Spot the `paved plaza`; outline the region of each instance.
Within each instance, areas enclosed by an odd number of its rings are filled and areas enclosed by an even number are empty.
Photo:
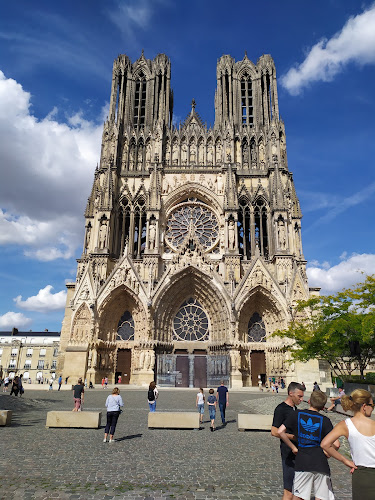
[[[72,410],[72,391],[27,390],[22,399],[0,393],[0,408],[14,410],[12,426],[0,428],[1,452],[0,499],[110,499],[114,498],[137,499],[280,499],[282,495],[282,476],[278,440],[266,432],[238,432],[237,427],[237,413],[272,414],[275,407],[286,396],[246,391],[230,392],[230,403],[227,412],[227,425],[224,429],[217,414],[217,432],[210,433],[207,408],[202,430],[148,430],[147,425],[148,412],[147,389],[137,390],[124,386],[121,391],[125,406],[117,427],[114,444],[103,443],[103,429],[46,429],[45,424],[47,410]],[[196,389],[161,389],[156,410],[190,411],[195,409]],[[331,458],[330,463],[336,500],[351,499],[351,482],[349,470]],[[105,423],[104,401],[111,390],[96,389],[86,390],[84,410],[103,410],[102,424]],[[329,414],[334,424],[344,417]],[[349,452],[345,443],[343,450]]]

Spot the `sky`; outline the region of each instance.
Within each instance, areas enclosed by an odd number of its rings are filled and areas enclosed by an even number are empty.
[[[271,54],[276,65],[280,114],[285,123],[288,160],[302,208],[302,239],[310,287],[322,287],[322,293],[330,294],[364,280],[364,275],[375,273],[375,96],[375,2],[348,0],[318,0],[312,2],[268,0],[263,2],[240,0],[232,4],[222,0],[67,0],[61,2],[19,0],[0,4],[0,332],[11,329],[60,331],[66,297],[66,282],[75,281],[76,261],[82,253],[85,205],[91,189],[95,167],[99,160],[102,129],[109,103],[113,61],[119,54],[127,54],[133,62],[139,58],[143,48],[147,59],[164,52],[171,59],[175,122],[183,121],[191,109],[192,97],[197,101],[196,110],[205,122],[213,125],[217,59],[226,53],[241,61],[245,53],[255,63],[262,54]]]

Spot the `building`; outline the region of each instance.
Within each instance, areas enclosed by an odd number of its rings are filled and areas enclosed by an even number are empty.
[[[281,340],[271,336],[276,329],[285,328],[292,318],[296,300],[307,298],[318,290],[309,290],[301,238],[301,210],[288,164],[284,122],[280,120],[275,65],[270,55],[262,55],[255,65],[247,56],[237,62],[227,54],[218,59],[214,126],[208,129],[198,114],[194,99],[185,122],[176,128],[172,121],[171,61],[163,53],[150,60],[142,56],[133,64],[125,54],[114,60],[109,116],[104,125],[100,162],[95,171],[93,185],[86,209],[83,253],[78,262],[76,282],[67,284],[68,294],[61,336],[59,367],[65,376],[82,376],[97,383],[104,375],[114,382],[121,373],[123,383],[147,384],[154,379],[161,385],[214,387],[222,379],[233,387],[257,385],[259,378],[283,376],[286,381],[297,379],[309,383],[319,379],[318,360],[308,364],[288,363],[289,354],[284,352]]]
[[[29,381],[33,383],[55,377],[59,352],[60,336],[60,332],[50,332],[46,330],[43,332],[19,332],[16,327],[13,330],[0,332],[0,378],[4,378],[7,375],[12,378],[17,374],[23,374],[25,382]]]

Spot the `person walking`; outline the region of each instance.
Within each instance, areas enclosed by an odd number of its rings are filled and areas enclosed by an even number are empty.
[[[212,433],[215,429],[215,420],[216,412],[217,400],[214,394],[214,389],[211,388],[209,391],[209,395],[207,401],[209,413],[210,421],[211,421],[210,428],[210,429]]]
[[[285,401],[281,403],[275,408],[271,430],[271,435],[280,439],[280,450],[282,462],[283,478],[284,491],[283,494],[283,500],[292,500],[293,496],[292,492],[294,476],[295,456],[292,451],[280,438],[278,430],[287,420],[290,415],[302,401],[304,393],[302,385],[296,382],[291,382],[288,387],[287,390],[288,395]],[[286,427],[286,435],[292,442],[296,446],[295,438],[290,428]]]
[[[156,400],[158,397],[158,391],[156,387],[156,383],[153,381],[152,381],[149,386],[148,393],[148,400],[150,412],[155,412],[156,410]]]
[[[198,408],[198,412],[200,416],[200,423],[203,423],[203,419],[204,409],[205,398],[203,388],[200,388],[199,392],[197,393],[196,402],[196,407]]]
[[[53,379],[54,378],[50,377],[49,382],[49,390],[53,390]]]
[[[9,384],[10,378],[9,380],[9,376],[6,376],[4,379],[4,383],[3,392],[7,392]]]
[[[229,404],[229,393],[227,388],[224,384],[224,381],[222,380],[220,385],[217,390],[217,398],[218,400],[222,423],[225,427],[226,424],[225,417],[226,409]]]
[[[58,379],[58,391],[60,391],[62,383],[62,375],[60,375]]]
[[[82,383],[82,378],[78,378],[78,383],[73,387],[74,409],[71,411],[81,411],[84,400],[84,387]]]
[[[108,396],[105,405],[107,409],[107,421],[105,429],[104,437],[103,442],[106,442],[109,433],[109,443],[114,443],[114,435],[118,419],[122,411],[121,409],[124,405],[120,392],[119,388],[115,387],[112,392],[112,394]]]
[[[24,394],[23,379],[23,374],[20,374],[18,382],[19,392],[20,398]]]
[[[10,395],[15,394],[13,395],[18,396],[19,388],[19,378],[17,375],[13,378],[12,383],[12,385]]]
[[[375,406],[370,392],[363,389],[356,389],[348,396],[344,395],[341,399],[341,403],[344,411],[350,410],[354,412],[354,416],[338,423],[334,428],[322,441],[321,446],[326,453],[349,467],[352,474],[352,500],[374,500],[375,470],[375,421],[370,418]],[[333,444],[340,436],[345,436],[349,442],[351,453],[352,461],[345,457],[334,448]]]
[[[104,382],[105,389],[107,389],[108,383],[108,377],[105,377]]]

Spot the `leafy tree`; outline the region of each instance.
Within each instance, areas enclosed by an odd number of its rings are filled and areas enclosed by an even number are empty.
[[[348,290],[344,290],[334,295],[322,296],[315,296],[305,301],[300,301],[294,311],[294,318],[286,330],[278,330],[273,334],[277,336],[290,339],[292,344],[291,353],[292,358],[296,360],[305,361],[316,358],[327,361],[335,375],[344,376],[350,375],[354,370],[359,370],[362,378],[367,365],[375,356],[375,276],[368,276],[365,281]]]

